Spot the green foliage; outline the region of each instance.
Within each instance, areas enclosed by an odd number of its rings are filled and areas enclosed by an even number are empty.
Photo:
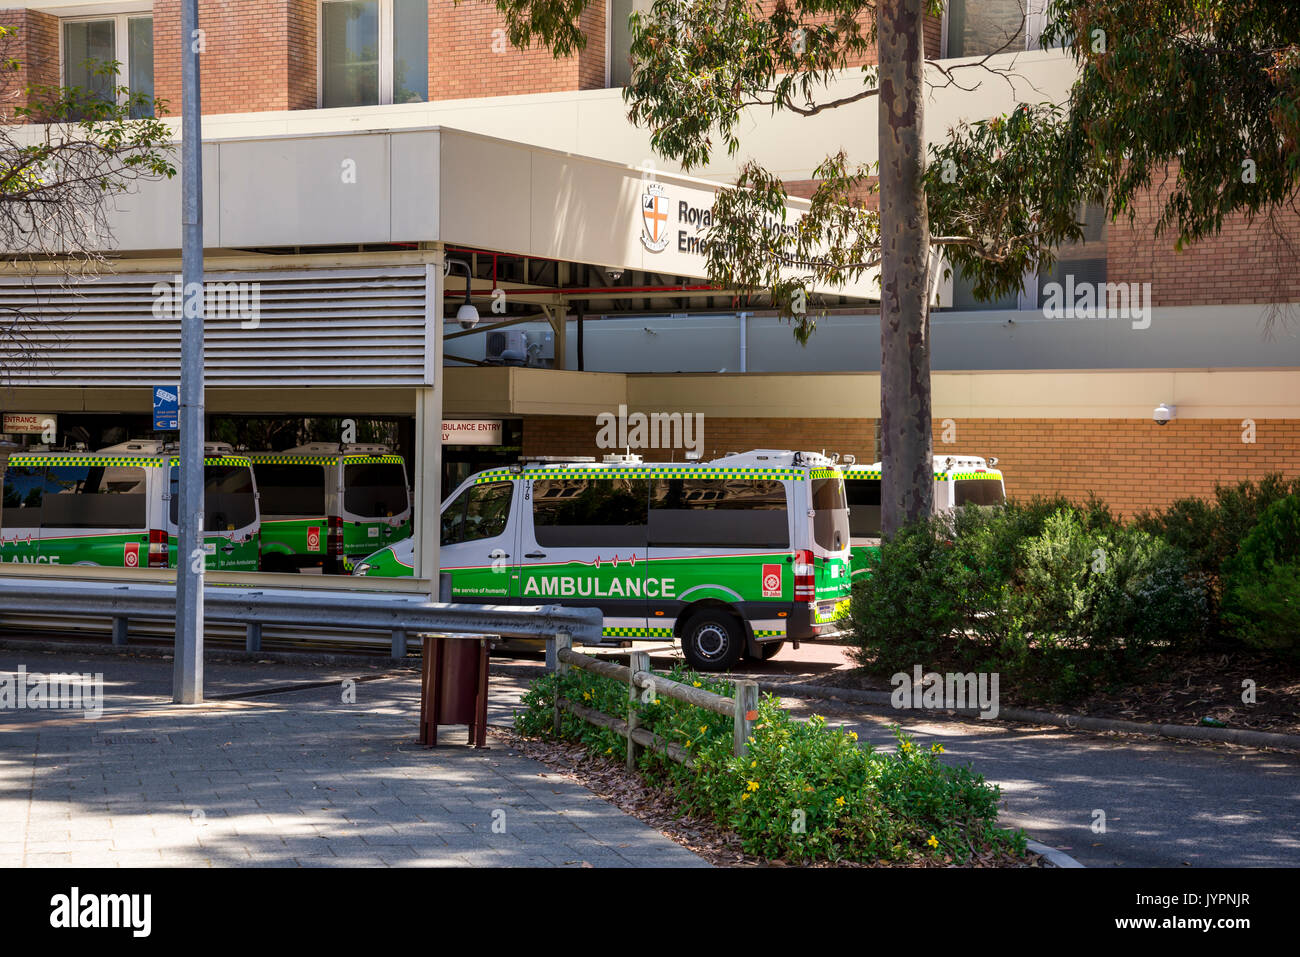
[[[1251,647],[1300,657],[1300,494],[1293,494],[1275,502],[1264,511],[1257,524],[1244,539],[1237,554],[1224,564],[1222,619],[1238,638]]]
[[[1083,227],[1076,219],[1083,201],[1101,199],[1103,185],[1095,169],[1071,153],[1062,108],[1050,104],[1022,105],[1010,114],[952,128],[945,143],[931,148],[924,185],[936,242],[943,245],[948,263],[974,279],[974,294],[989,300],[1019,290],[1027,270],[1050,271],[1059,245],[1083,239]]]
[[[1069,223],[1082,203],[1105,199],[1109,215],[1134,220],[1149,189],[1160,193],[1155,234],[1173,233],[1175,249],[1218,232],[1229,214],[1263,215],[1289,265],[1290,247],[1272,217],[1293,202],[1300,179],[1300,7],[1287,0],[1055,0],[1042,36],[1043,46],[1066,45],[1081,67],[1066,106],[1022,106],[1010,115],[961,125],[943,146],[932,151],[927,186],[936,223],[983,216],[994,226],[978,244],[949,246],[952,261],[962,267],[981,296],[1005,294],[1017,287],[1016,263],[1032,264],[1031,246],[1078,237]],[[989,248],[1011,255],[985,257]],[[1014,245],[1000,251],[998,236]],[[1039,264],[1052,262],[1050,250]]]
[[[770,695],[762,700],[747,756],[733,756],[731,719],[661,696],[657,702],[638,705],[640,725],[690,751],[695,761],[689,768],[646,750],[640,768],[651,780],[672,785],[685,811],[713,821],[738,835],[746,852],[791,861],[844,860],[868,862],[934,858],[968,861],[973,853],[995,850],[1024,854],[1025,838],[996,828],[998,790],[967,768],[954,768],[939,762],[940,745],[924,751],[896,728],[897,753],[883,753],[857,741],[855,733],[829,728],[818,715],[806,722],[793,720]],[[628,689],[621,683],[572,669],[558,681],[563,696],[616,717],[626,715]],[[523,698],[525,710],[516,716],[516,727],[525,735],[548,736],[552,727],[552,702],[558,680],[550,675],[535,682]],[[620,758],[626,745],[623,737],[563,712],[562,737],[579,741],[596,754]],[[676,668],[670,678],[730,696],[731,683]]]
[[[995,509],[968,508],[903,529],[871,559],[871,580],[854,587],[853,614],[859,661],[885,673],[949,665],[955,670],[996,671],[1033,694],[1063,701],[1150,659],[1155,652],[1195,640],[1204,632],[1207,614],[1206,585],[1190,568],[1182,552],[1154,534],[1120,524],[1103,504],[1093,500],[1080,507],[1049,499]]]
[[[1194,570],[1213,578],[1219,577],[1225,563],[1235,555],[1242,542],[1270,506],[1289,495],[1300,495],[1300,477],[1288,481],[1276,472],[1255,481],[1246,479],[1235,486],[1216,486],[1213,502],[1198,498],[1185,498],[1176,501],[1163,512],[1144,511],[1132,520],[1136,526],[1160,536],[1186,553]]]

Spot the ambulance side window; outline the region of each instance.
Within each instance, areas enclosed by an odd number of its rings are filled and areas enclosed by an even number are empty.
[[[0,515],[0,529],[7,530],[22,528],[39,528],[43,495],[43,480],[45,470],[43,466],[9,466],[5,471],[3,489],[3,511]]]
[[[879,538],[881,534],[881,479],[847,479],[844,484],[849,512],[849,527],[851,538]]]
[[[955,506],[959,507],[968,504],[991,506],[1003,504],[1004,496],[1001,482],[990,479],[965,479],[955,481]]]
[[[653,547],[719,547],[788,548],[790,543],[785,485],[780,481],[741,479],[661,479],[656,481],[651,498],[649,538]]]
[[[534,481],[532,501],[535,537],[538,545],[545,547],[642,547],[646,544],[649,479],[551,479]]]
[[[146,503],[144,470],[139,468],[90,466],[50,466],[46,480],[41,523],[43,528],[142,529],[145,525]]]
[[[514,483],[507,481],[470,486],[442,514],[441,545],[448,545],[496,537],[504,533],[508,523]]]

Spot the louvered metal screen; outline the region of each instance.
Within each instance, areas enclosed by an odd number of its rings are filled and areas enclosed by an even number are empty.
[[[207,273],[205,325],[206,384],[210,386],[406,386],[424,383],[426,288],[424,265],[368,268],[222,272]],[[155,294],[156,283],[174,289],[180,277],[168,273],[118,273],[79,283],[51,277],[0,276],[0,312],[18,318],[21,337],[4,344],[4,353],[23,352],[23,361],[10,361],[5,377],[10,385],[49,386],[136,386],[178,379],[180,315],[174,310],[178,297]]]

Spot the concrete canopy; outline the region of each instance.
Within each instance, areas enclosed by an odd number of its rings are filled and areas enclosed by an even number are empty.
[[[435,128],[220,139],[204,142],[205,244],[211,251],[363,244],[445,243],[517,255],[674,276],[705,278],[705,257],[699,248],[719,184],[702,179],[663,173],[447,128]],[[143,184],[137,192],[117,198],[112,226],[117,252],[127,254],[176,250],[180,237],[180,177]],[[865,300],[879,298],[874,270],[842,288],[816,288],[816,292]],[[793,224],[808,207],[808,201],[792,197],[787,206],[787,224]]]

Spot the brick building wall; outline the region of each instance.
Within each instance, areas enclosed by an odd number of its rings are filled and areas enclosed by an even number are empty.
[[[29,106],[28,91],[29,86],[54,86],[60,84],[58,19],[48,14],[23,8],[0,10],[0,24],[15,29],[15,34],[0,41],[0,50],[6,58],[17,59],[18,69],[0,71],[0,116],[5,120],[12,120],[14,108]]]
[[[1136,215],[1131,224],[1125,217],[1108,225],[1107,279],[1111,281],[1150,282],[1153,306],[1181,306],[1300,301],[1300,267],[1294,251],[1300,248],[1300,213],[1287,209],[1272,218],[1261,216],[1252,221],[1240,214],[1227,217],[1220,233],[1179,251],[1174,249],[1175,234],[1155,236],[1154,227],[1164,203],[1164,193],[1157,187],[1140,196],[1135,206]]]
[[[954,443],[942,443],[943,420],[933,421],[935,452],[998,457],[1009,497],[1020,498],[1059,494],[1081,501],[1093,492],[1121,515],[1164,507],[1182,496],[1211,497],[1217,483],[1227,485],[1278,471],[1288,477],[1300,476],[1300,420],[1255,420],[1255,442],[1245,443],[1240,420],[1179,419],[1161,428],[1147,419],[956,419]],[[859,464],[877,461],[875,419],[719,418],[704,419],[704,458],[755,448],[793,448],[855,455]],[[536,416],[525,419],[523,447],[525,455],[579,455],[599,457],[613,450],[596,448],[597,423],[590,417]],[[670,457],[642,451],[647,460]]]
[[[948,447],[973,454],[998,456],[1009,495],[1017,497],[1059,494],[1081,500],[1093,491],[1119,513],[1129,515],[1146,508],[1160,508],[1183,496],[1212,496],[1216,482],[1227,485],[1279,471],[1289,478],[1300,474],[1300,420],[1255,420],[1255,442],[1244,442],[1241,420],[1215,419],[1177,419],[1163,428],[1146,419],[1050,419],[1046,420],[956,419],[956,442],[946,447],[939,441],[941,425],[935,422],[936,452]]]
[[[316,108],[316,60],[317,10],[315,0],[201,0],[198,19],[204,34],[201,95],[204,114],[215,114]],[[168,112],[177,116],[181,111],[181,67],[180,0],[153,0],[155,98],[167,101]]]
[[[478,0],[456,4],[451,0],[429,0],[430,100],[525,94],[601,88],[605,86],[605,20],[603,3],[597,3],[583,17],[581,25],[588,38],[587,48],[578,55],[557,60],[547,48],[535,45],[525,51],[514,48],[506,39],[504,18],[492,4]]]

